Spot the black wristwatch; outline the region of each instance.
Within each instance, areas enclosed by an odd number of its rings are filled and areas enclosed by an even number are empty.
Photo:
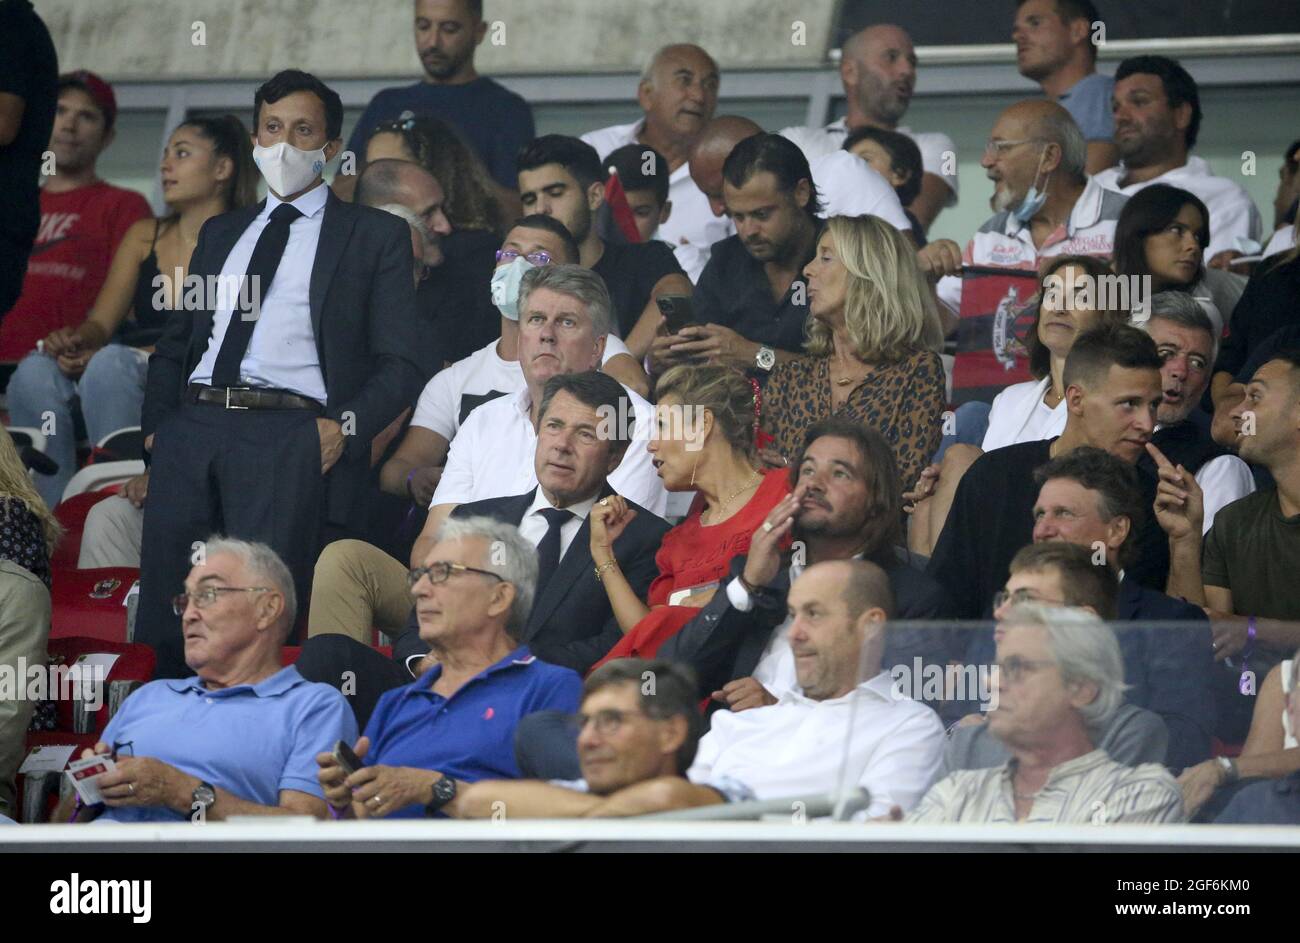
[[[203,781],[191,792],[191,811],[201,810],[200,821],[206,819],[208,812],[216,800],[215,788],[210,783]]]
[[[425,816],[434,816],[457,796],[457,785],[454,779],[444,774],[441,779],[434,783],[432,789],[433,798],[425,807]]]

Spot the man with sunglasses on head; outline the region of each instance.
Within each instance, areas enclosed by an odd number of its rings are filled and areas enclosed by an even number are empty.
[[[194,674],[186,679],[153,680],[130,695],[106,727],[99,742],[81,756],[111,755],[115,766],[95,779],[104,799],[103,806],[60,810],[78,821],[159,822],[223,820],[236,815],[326,815],[327,807],[316,773],[316,754],[340,741],[353,742],[358,726],[343,696],[329,685],[309,682],[294,667],[281,665],[281,650],[294,624],[296,605],[294,582],[286,565],[269,546],[213,536],[205,543],[205,561],[194,567],[172,606],[182,622],[185,661]]]
[[[523,717],[538,710],[576,711],[582,684],[576,672],[539,661],[520,640],[539,580],[536,549],[514,527],[486,517],[448,520],[410,578],[422,640],[429,645],[433,663],[413,683],[384,693],[352,751],[363,763],[357,770],[347,770],[333,751],[318,754],[320,784],[337,818],[423,817],[437,815],[454,801],[464,784],[483,779],[519,778],[513,747],[516,724]]]

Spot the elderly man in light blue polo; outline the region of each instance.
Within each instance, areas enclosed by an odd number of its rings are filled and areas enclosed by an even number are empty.
[[[296,602],[291,574],[279,557],[266,545],[213,537],[205,544],[205,562],[194,567],[174,605],[182,618],[186,661],[196,676],[183,680],[154,680],[131,695],[111,721],[93,752],[116,754],[116,768],[98,778],[106,806],[96,820],[118,822],[219,820],[235,815],[326,815],[327,808],[316,774],[316,754],[342,740],[350,744],[358,737],[355,719],[342,694],[327,684],[307,682],[293,666],[281,667],[281,649],[295,621]],[[92,810],[77,810],[76,820],[88,820]]]

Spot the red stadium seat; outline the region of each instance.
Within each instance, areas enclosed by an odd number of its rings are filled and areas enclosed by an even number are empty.
[[[57,519],[66,531],[59,542],[51,559],[51,569],[76,569],[78,565],[80,547],[86,519],[91,507],[120,490],[121,485],[115,485],[104,489],[81,493],[59,503],[54,512]]]
[[[81,570],[57,569],[52,574],[52,598],[51,639],[83,636],[123,643],[127,641],[127,610],[123,601],[140,574],[137,568],[113,567]]]

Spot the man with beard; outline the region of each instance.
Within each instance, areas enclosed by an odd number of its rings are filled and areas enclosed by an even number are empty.
[[[524,213],[552,216],[564,224],[580,247],[580,264],[601,276],[610,292],[618,333],[636,357],[643,358],[662,320],[655,299],[665,295],[690,295],[692,287],[669,246],[659,241],[619,244],[603,241],[594,225],[595,215],[606,199],[600,159],[594,148],[580,139],[558,135],[546,135],[531,142],[517,157],[518,183]]]
[[[1152,317],[1140,327],[1155,341],[1162,363],[1163,399],[1157,411],[1157,425],[1151,441],[1175,465],[1194,475],[1205,495],[1203,532],[1208,532],[1219,509],[1255,491],[1255,481],[1247,464],[1211,439],[1211,419],[1198,407],[1209,381],[1218,346],[1211,321],[1194,298],[1181,292],[1160,292],[1152,298]],[[1137,465],[1153,476],[1157,470],[1150,455],[1143,455]]]
[[[1150,184],[1161,183],[1185,189],[1200,198],[1209,210],[1210,240],[1204,251],[1207,266],[1226,269],[1230,261],[1241,254],[1238,239],[1260,240],[1263,236],[1262,217],[1246,190],[1238,182],[1214,175],[1205,160],[1190,153],[1197,141],[1202,115],[1196,82],[1177,61],[1159,56],[1139,56],[1124,60],[1116,71],[1112,105],[1120,164],[1096,175],[1094,183],[1129,197]]]
[[[809,428],[803,455],[791,464],[793,493],[777,505],[752,538],[749,553],[732,560],[732,578],[697,616],[660,648],[659,657],[689,664],[698,674],[703,692],[733,712],[774,703],[796,684],[794,657],[787,637],[790,624],[785,600],[791,585],[812,563],[859,558],[877,563],[886,575],[894,601],[894,620],[940,620],[952,615],[951,604],[938,584],[912,565],[901,545],[900,488],[889,444],[872,428],[841,418],[829,418]],[[884,665],[913,665],[913,658],[943,664],[948,658],[948,639],[934,630],[892,626],[886,641]],[[779,547],[788,534],[795,538],[790,552],[782,553]]]
[[[955,147],[951,139],[943,133],[918,133],[899,125],[910,103],[916,80],[917,62],[910,35],[899,26],[878,24],[860,31],[846,40],[841,49],[840,72],[847,102],[847,115],[821,128],[793,127],[782,130],[781,134],[798,144],[811,162],[821,156],[841,150],[845,139],[850,132],[863,127],[876,127],[899,132],[911,138],[921,151],[924,171],[920,194],[907,207],[927,230],[944,207],[956,205],[958,195],[958,177]]]
[[[1101,25],[1098,13],[1091,0],[1020,0],[1012,32],[1020,74],[1038,83],[1046,95],[1067,109],[1087,141],[1087,173],[1094,174],[1115,164],[1117,156],[1113,141],[1114,125],[1110,109],[1114,79],[1096,71],[1097,45],[1105,34],[1094,35],[1094,30]]]
[[[404,111],[441,118],[454,126],[481,159],[500,190],[511,195],[515,182],[514,158],[519,149],[535,137],[533,114],[523,98],[475,70],[474,53],[486,36],[488,25],[483,19],[482,0],[414,0],[414,39],[426,75],[412,86],[382,89],[369,103],[355,126],[346,148],[354,154],[364,155],[366,140],[380,124],[397,118]]]

